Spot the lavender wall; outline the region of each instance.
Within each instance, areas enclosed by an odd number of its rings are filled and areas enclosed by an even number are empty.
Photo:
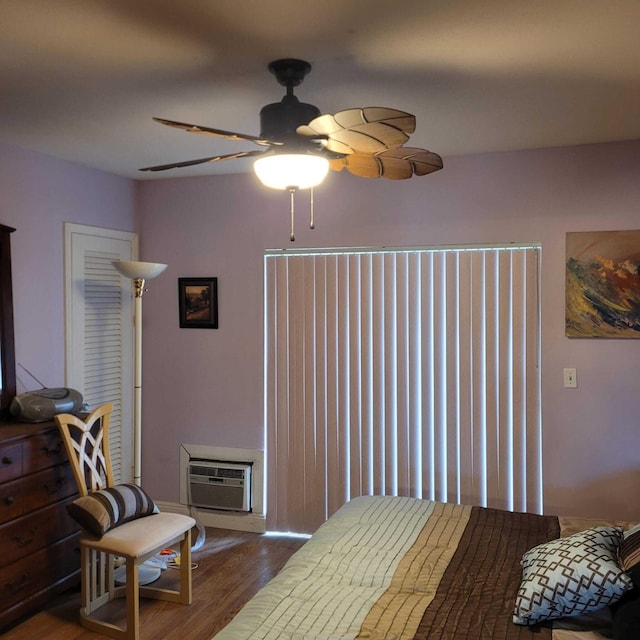
[[[0,222],[17,229],[11,236],[16,359],[48,386],[64,386],[64,239],[63,222],[69,222],[131,231],[135,231],[134,200],[135,182],[92,169],[0,143]],[[18,366],[17,375],[18,393],[38,386]]]
[[[299,197],[297,246],[423,245],[541,241],[543,246],[542,289],[543,333],[542,354],[545,503],[546,512],[640,520],[640,508],[633,499],[640,491],[640,421],[638,414],[640,340],[570,340],[564,337],[564,247],[566,231],[640,229],[640,142],[448,158],[444,172],[400,183],[334,175],[316,193],[317,230],[305,229],[306,202]],[[138,183],[137,198],[142,259],[169,262],[168,271],[150,284],[144,300],[143,476],[147,487],[160,500],[178,501],[178,447],[180,442],[229,447],[263,448],[262,259],[264,248],[288,247],[288,196],[260,188],[252,175],[170,179]],[[215,276],[219,277],[220,330],[178,329],[177,278],[181,276]],[[570,391],[562,387],[562,368],[577,367],[579,388]]]
[[[286,195],[261,189],[251,175],[167,180],[139,183],[0,143],[0,223],[18,228],[12,238],[17,359],[51,386],[64,383],[63,225],[65,221],[131,231],[138,229],[141,237],[141,259],[169,261],[167,272],[149,284],[144,300],[144,470],[145,484],[159,500],[178,501],[178,446],[180,442],[233,447],[262,448],[262,257],[264,248],[288,247],[288,205]],[[333,175],[316,194],[317,230],[305,229],[306,201],[298,198],[298,246],[404,245],[541,241],[543,245],[543,399],[545,501],[547,512],[640,519],[640,510],[630,498],[640,491],[640,425],[636,399],[640,390],[640,340],[570,340],[564,337],[564,244],[566,231],[640,228],[640,141],[629,143],[449,158],[445,170],[432,176],[399,183]],[[210,276],[219,277],[220,329],[216,331],[178,329],[177,276]],[[577,367],[579,389],[566,391],[562,386],[562,367]],[[31,381],[19,372],[19,391],[31,386]]]

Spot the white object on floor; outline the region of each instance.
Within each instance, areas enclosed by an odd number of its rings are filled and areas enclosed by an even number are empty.
[[[162,570],[158,567],[150,566],[146,562],[138,566],[138,583],[143,586],[151,583],[157,580],[160,576]],[[117,585],[126,585],[126,566],[124,565],[114,571],[114,580]]]
[[[157,555],[153,556],[144,562],[143,565],[160,568],[162,570],[166,569],[167,567],[168,558],[164,558]]]
[[[192,551],[198,550],[203,546],[206,539],[206,531],[204,526],[198,515],[197,509],[192,505],[190,507],[190,514],[196,521],[196,525],[198,532],[196,540],[192,546]]]

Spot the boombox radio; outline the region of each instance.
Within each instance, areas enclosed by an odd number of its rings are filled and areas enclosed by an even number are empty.
[[[76,413],[83,407],[83,396],[79,391],[69,388],[44,388],[39,390],[27,392],[16,396],[12,401],[9,408],[10,413],[21,421],[30,422],[38,422],[51,420],[56,414],[65,413]]]

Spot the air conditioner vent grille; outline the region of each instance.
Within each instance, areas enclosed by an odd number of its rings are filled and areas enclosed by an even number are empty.
[[[190,473],[194,475],[199,475],[235,479],[244,479],[245,475],[245,468],[233,468],[213,466],[204,466],[193,464],[190,465]]]
[[[190,473],[194,475],[211,476],[218,476],[218,470],[216,467],[212,467],[202,466],[191,464],[190,467]]]
[[[237,479],[241,478],[244,479],[244,475],[245,473],[243,469],[218,468],[218,477],[233,478]]]

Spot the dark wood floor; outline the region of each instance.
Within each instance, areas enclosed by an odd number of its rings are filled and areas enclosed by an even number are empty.
[[[193,572],[193,603],[189,606],[146,600],[141,600],[141,640],[208,640],[229,622],[242,605],[276,574],[292,554],[305,543],[304,539],[285,536],[267,536],[250,533],[207,528],[207,538],[203,547],[193,553],[193,560],[198,566]],[[103,640],[105,636],[86,631],[79,623],[78,611],[80,600],[79,592],[71,591],[58,598],[45,610],[0,634],[3,640]],[[108,605],[116,607],[111,613],[111,618],[120,618],[122,600]],[[172,580],[177,571],[168,568],[163,574],[163,580]]]

